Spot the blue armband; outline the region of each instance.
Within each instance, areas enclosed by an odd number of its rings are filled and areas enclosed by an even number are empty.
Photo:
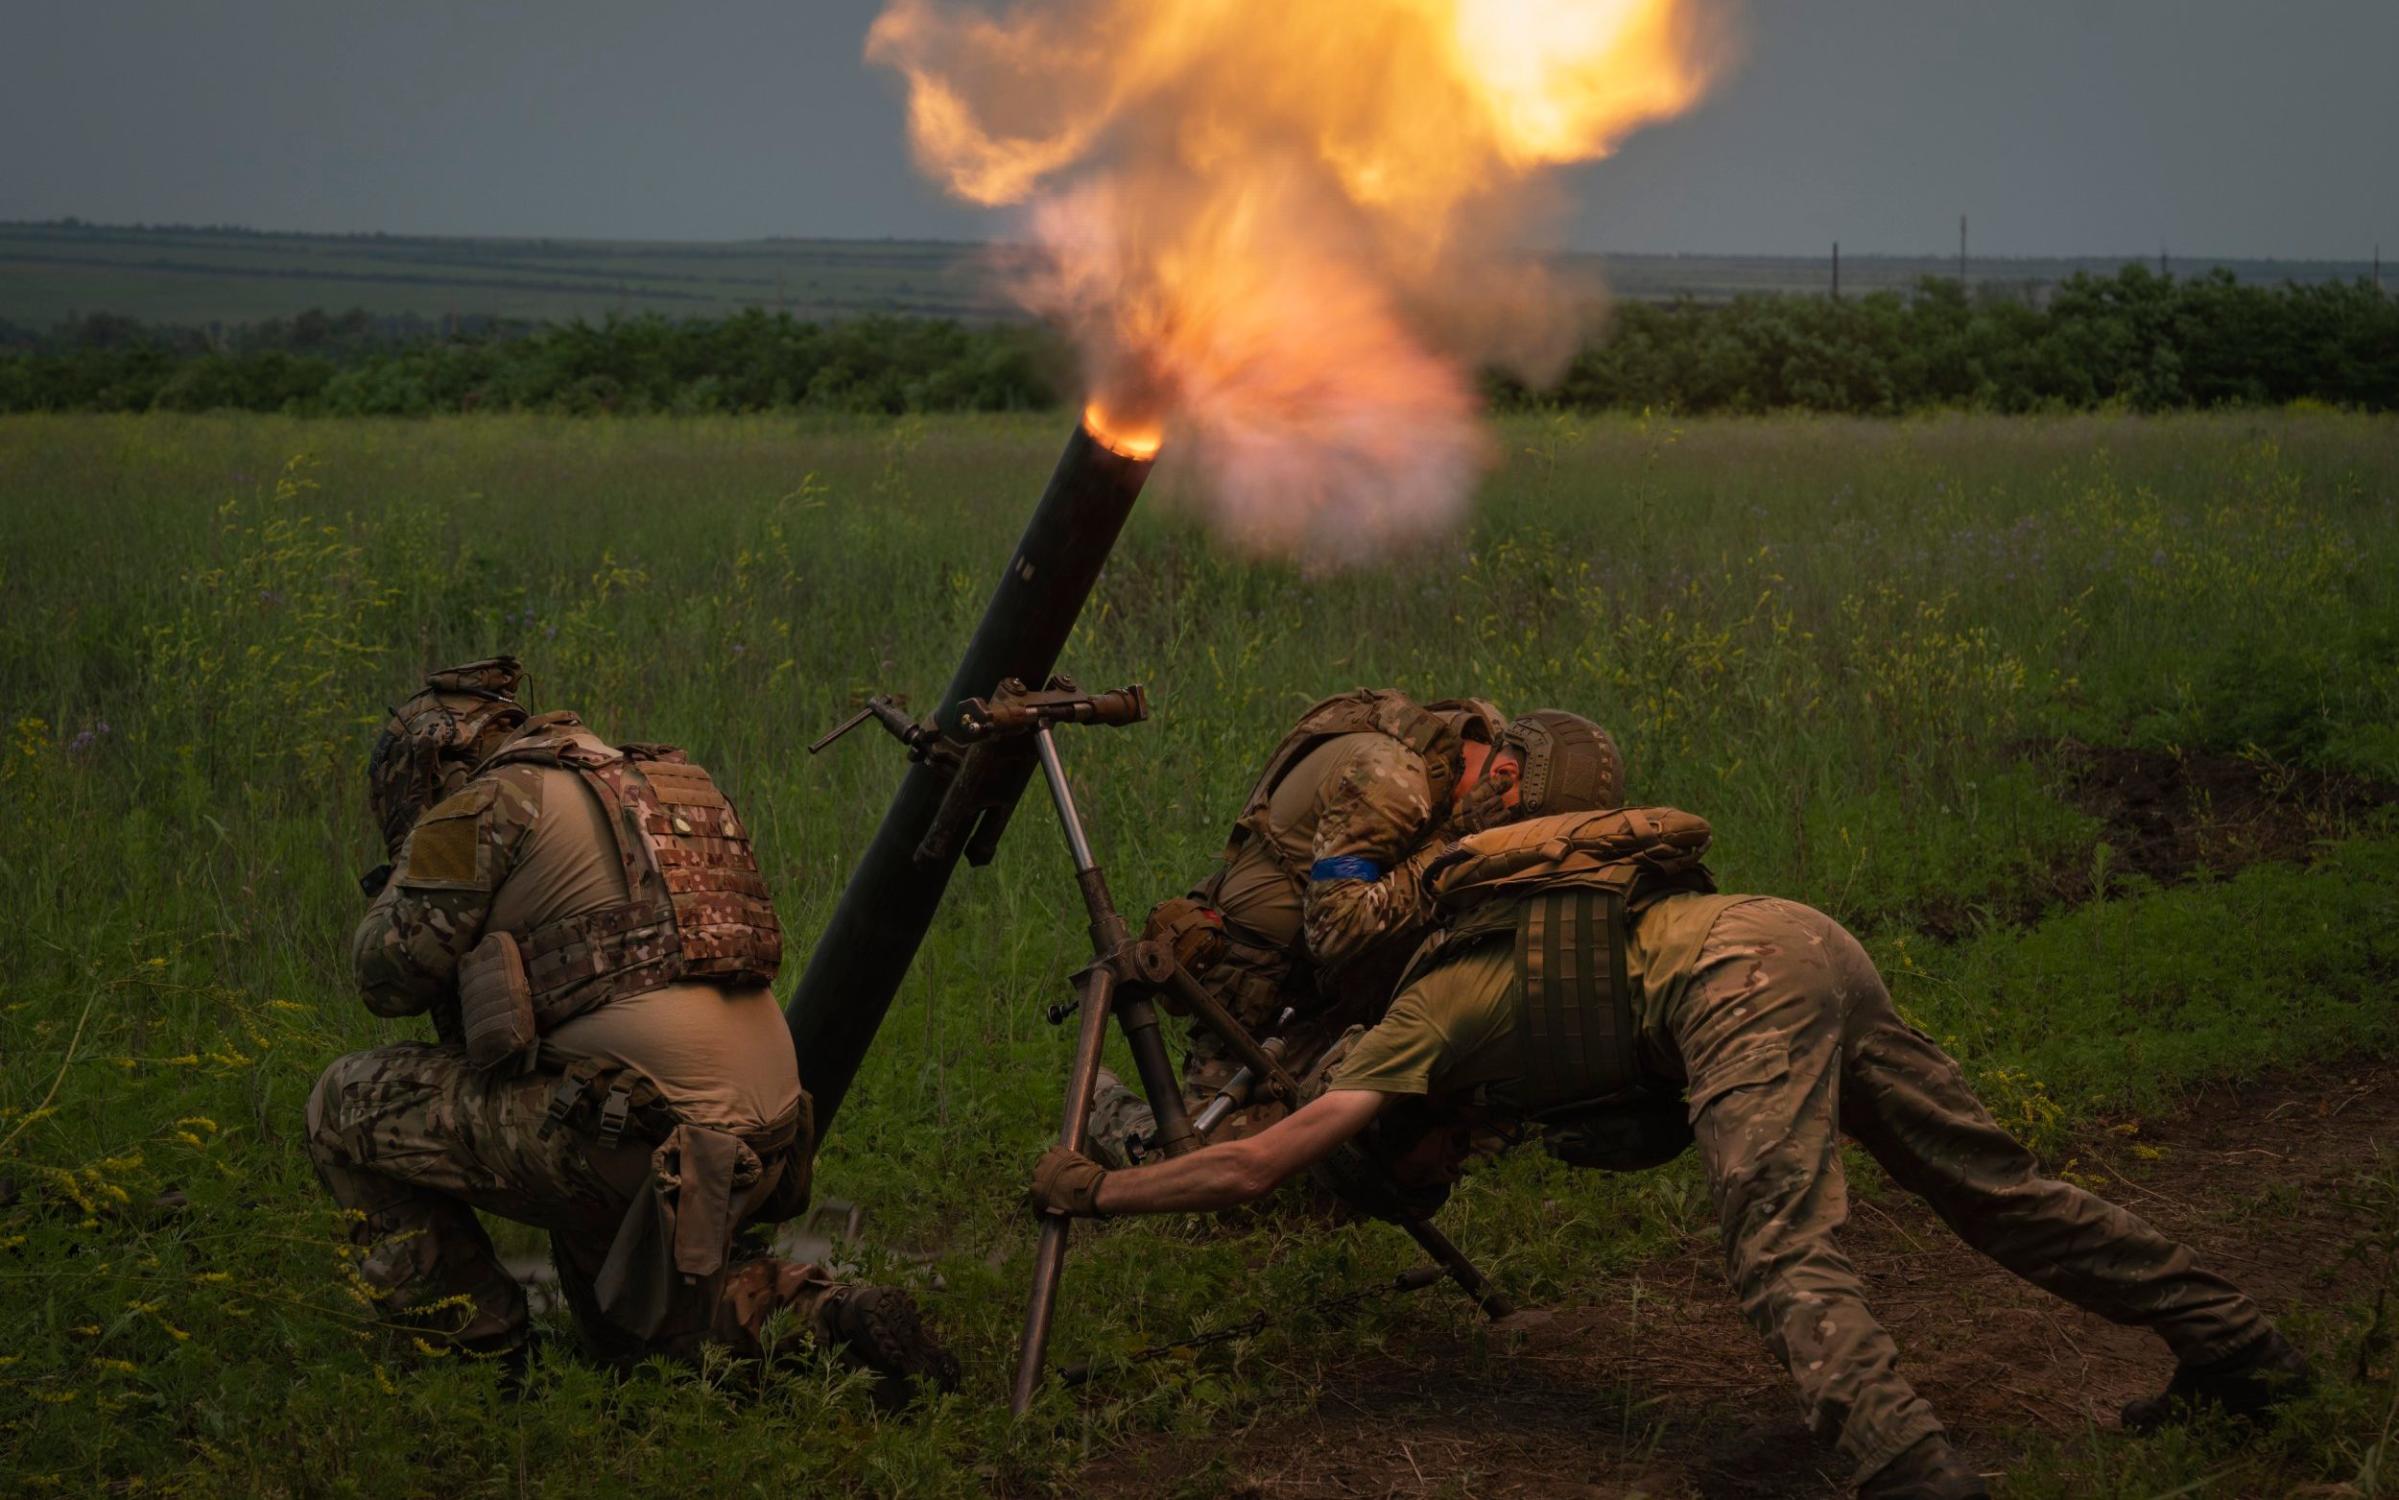
[[[1309,877],[1310,882],[1323,882],[1347,880],[1375,881],[1380,879],[1384,872],[1383,867],[1371,860],[1360,856],[1341,856],[1316,861],[1310,868]]]

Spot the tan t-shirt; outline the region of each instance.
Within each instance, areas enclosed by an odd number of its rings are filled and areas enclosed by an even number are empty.
[[[1329,1089],[1443,1096],[1485,1088],[1503,1092],[1521,1077],[1518,1035],[1522,1004],[1512,943],[1495,940],[1472,944],[1464,953],[1421,974],[1394,1000],[1384,1019],[1358,1039],[1328,1082]],[[1647,1063],[1677,1078],[1682,1075],[1666,1020],[1698,965],[1700,950],[1719,913],[1749,897],[1686,893],[1664,896],[1634,915],[1626,938],[1627,973]]]
[[[562,1024],[546,1038],[564,1049],[633,1066],[651,1078],[681,1116],[697,1125],[734,1131],[758,1129],[791,1111],[801,1091],[789,1031],[771,992],[761,988],[731,993],[706,984],[675,984],[609,1004]],[[494,896],[486,929],[521,933],[555,920],[626,900],[627,886],[603,805],[575,772],[549,767],[506,767],[492,774],[526,779],[540,800],[540,814],[513,868]]]

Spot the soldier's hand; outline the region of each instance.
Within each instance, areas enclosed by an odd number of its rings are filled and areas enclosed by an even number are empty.
[[[1098,1193],[1108,1171],[1097,1162],[1062,1146],[1054,1146],[1041,1157],[1035,1169],[1030,1199],[1038,1210],[1088,1217],[1104,1217],[1098,1206]]]
[[[1517,809],[1508,801],[1516,789],[1516,778],[1512,771],[1485,773],[1461,796],[1448,824],[1454,836],[1465,836],[1506,823],[1516,815]]]

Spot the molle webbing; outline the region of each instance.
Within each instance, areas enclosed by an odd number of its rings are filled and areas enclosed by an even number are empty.
[[[623,868],[627,901],[555,921],[518,936],[537,1023],[543,1032],[601,1005],[679,982],[703,981],[731,989],[771,985],[782,955],[779,926],[745,830],[732,806],[705,771],[669,747],[638,745],[616,750],[564,734],[525,739],[504,749],[486,765],[541,764],[573,770],[600,800]]]
[[[1639,1083],[1636,1024],[1625,958],[1626,929],[1624,899],[1616,890],[1585,887],[1542,893],[1523,903],[1517,927],[1516,970],[1522,999],[1520,1030],[1522,1079],[1515,1105],[1531,1115],[1572,1103],[1622,1095]]]
[[[680,939],[684,978],[744,987],[769,985],[780,967],[781,943],[779,927],[747,834],[730,803],[705,771],[677,756],[673,759],[644,759],[636,754],[599,774],[621,777],[628,783],[624,806],[637,812]],[[644,783],[645,797],[630,785],[636,776]]]

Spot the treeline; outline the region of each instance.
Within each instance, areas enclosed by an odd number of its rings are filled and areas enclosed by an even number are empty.
[[[741,412],[802,408],[885,413],[1046,408],[1059,403],[1066,362],[1045,333],[1031,327],[970,327],[953,322],[887,316],[821,324],[752,310],[720,320],[672,321],[652,315],[588,324],[504,327],[397,341],[379,335],[363,313],[332,320],[317,314],[216,338],[182,329],[135,330],[109,319],[105,340],[75,326],[0,355],[0,411],[192,411],[230,409],[330,415],[413,415],[484,410],[528,410],[576,414]]]
[[[2115,407],[2143,411],[2315,401],[2362,410],[2399,410],[2399,303],[2364,281],[2276,287],[2243,286],[2225,272],[2184,280],[2132,266],[2111,277],[2077,276],[2032,299],[1928,278],[1912,292],[1854,297],[1753,296],[1722,304],[1627,304],[1549,392],[1488,376],[1494,402],[1506,408],[1661,409],[1698,414],[1804,409],[1875,416],[1944,408],[2025,412]],[[719,320],[672,321],[655,316],[544,326],[311,314],[228,330],[166,329],[95,316],[40,333],[0,325],[0,411],[258,410],[331,415],[401,415],[498,410],[572,413],[726,413],[801,409],[876,412],[1049,409],[1072,393],[1071,359],[1043,329],[889,317],[822,323],[754,311]]]
[[[1955,407],[2015,413],[2117,406],[2143,411],[2316,401],[2363,410],[2399,410],[2399,302],[2365,280],[2270,287],[2240,284],[2225,270],[2186,280],[2132,265],[2113,276],[2076,275],[2032,300],[2019,295],[1970,296],[1953,280],[1927,278],[1909,295],[1886,293],[1846,300],[1790,296],[1747,297],[1726,305],[1634,304],[1618,307],[1607,336],[1579,354],[1556,390],[1541,396],[1503,385],[1502,400],[1534,400],[1581,408],[1657,408],[1698,413],[1808,409],[1870,416]]]

